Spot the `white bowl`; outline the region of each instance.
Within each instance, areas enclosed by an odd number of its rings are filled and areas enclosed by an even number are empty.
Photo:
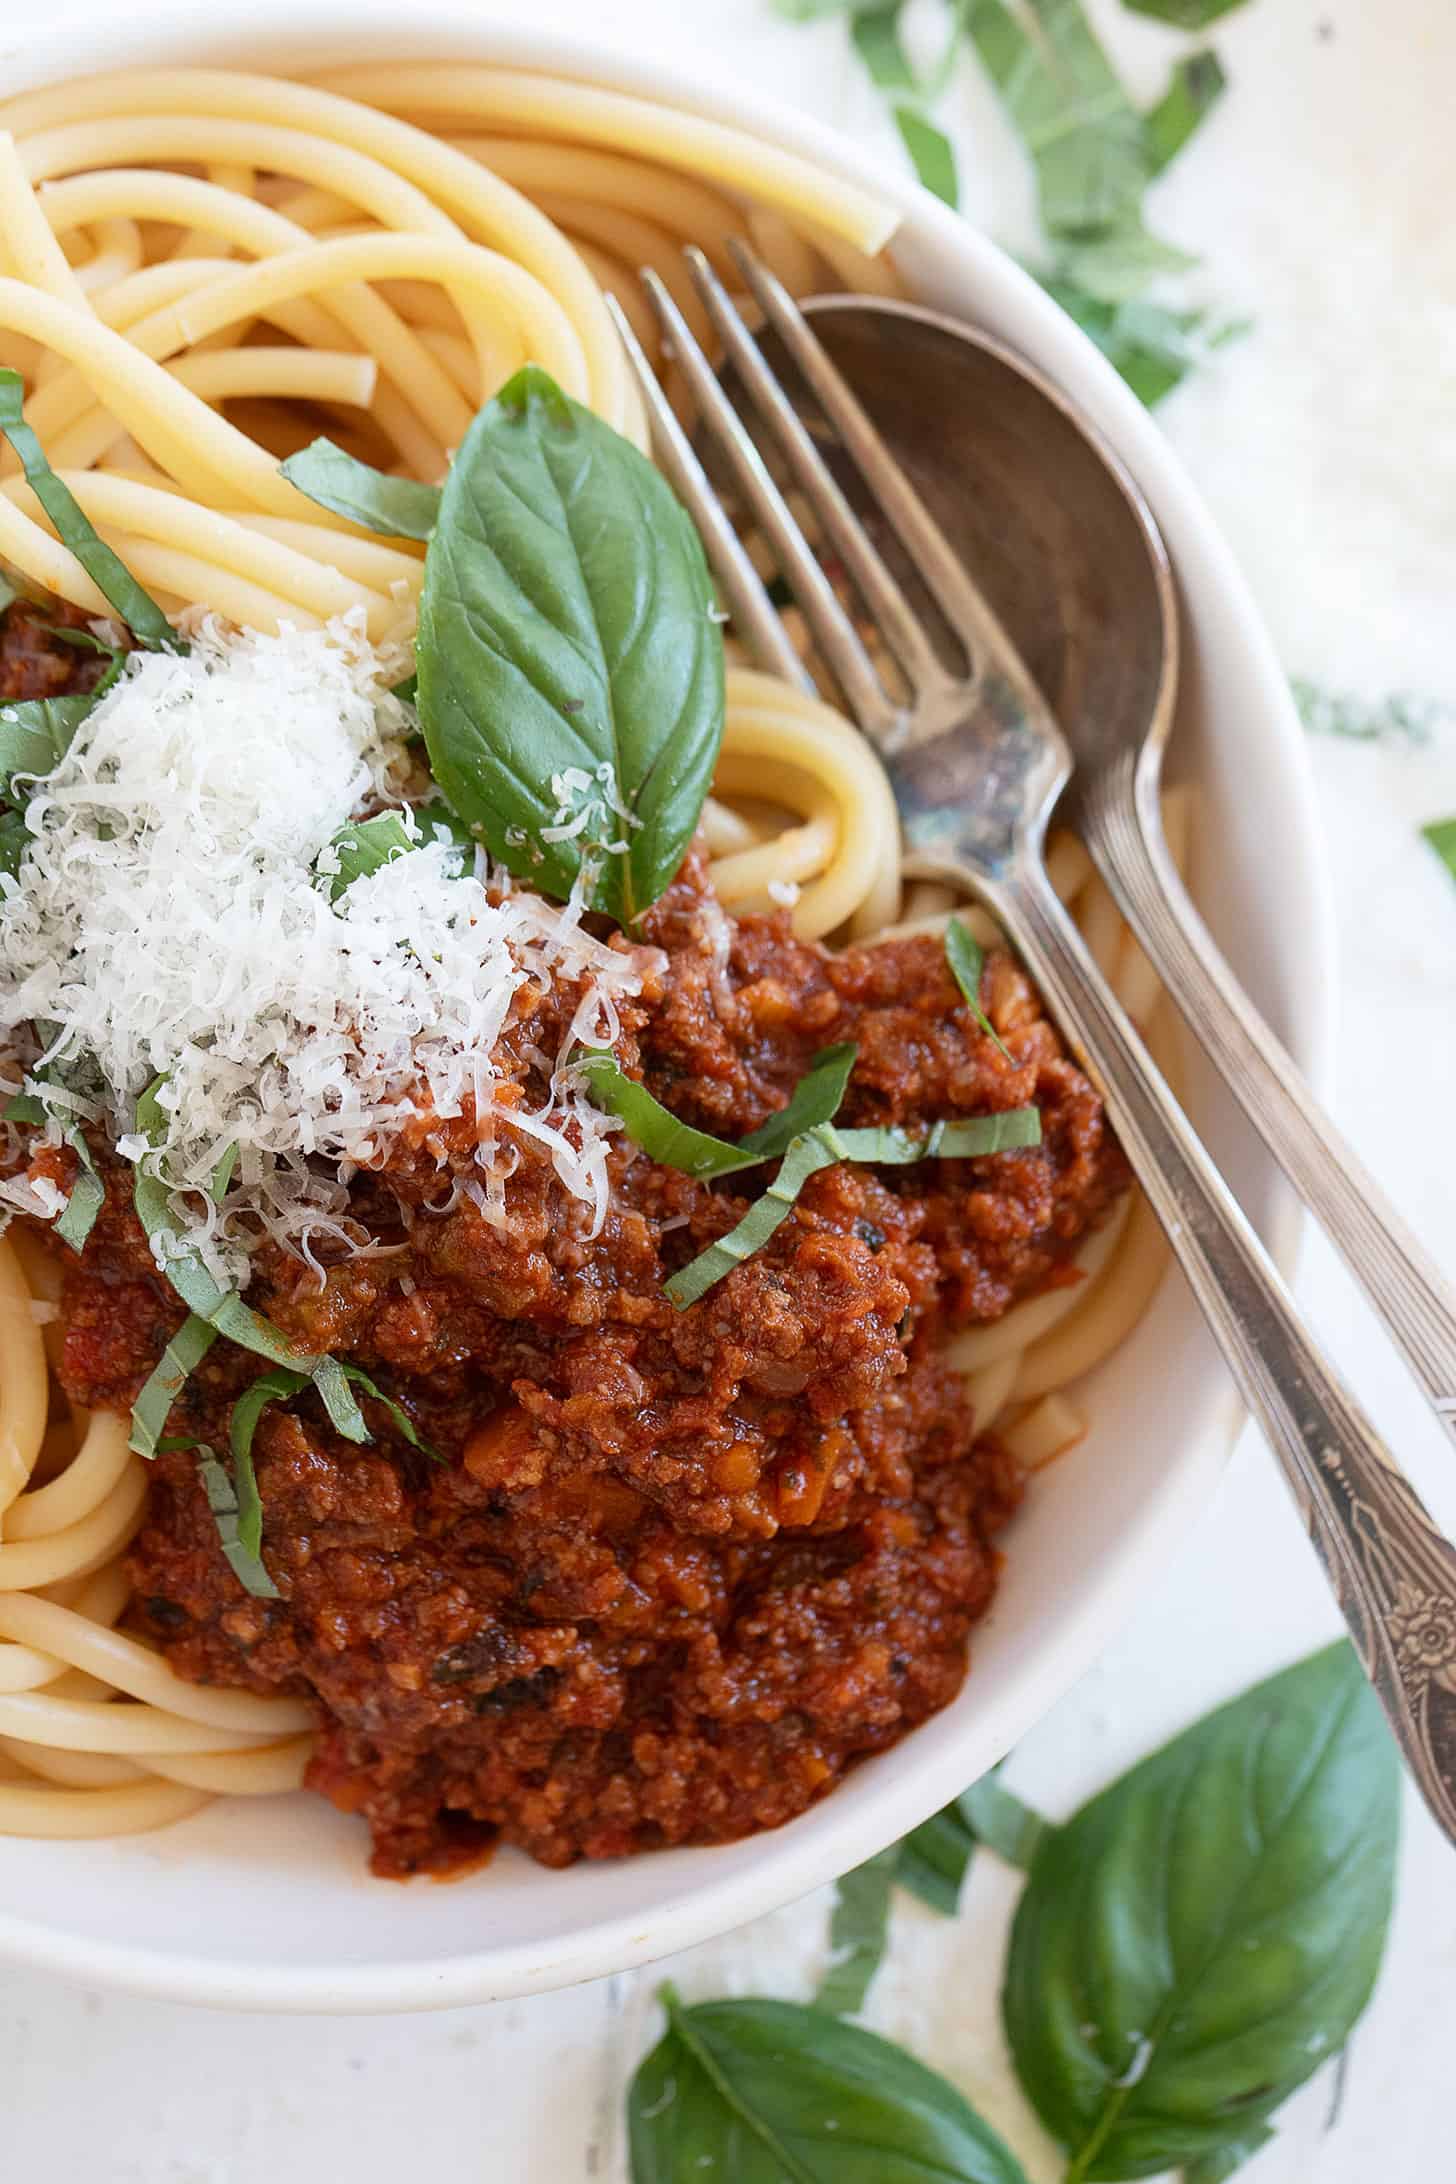
[[[1132,1343],[1103,1372],[1089,1399],[1090,1437],[1038,1483],[1008,1539],[1008,1560],[993,1614],[973,1635],[973,1667],[957,1701],[890,1752],[858,1768],[825,1802],[782,1829],[725,1847],[679,1850],[551,1873],[510,1852],[452,1887],[388,1885],[367,1875],[364,1831],[314,1797],[222,1803],[162,1834],[91,1845],[0,1840],[0,1954],[148,1994],[221,2006],[326,2011],[407,2010],[475,2002],[568,1984],[674,1951],[769,1911],[848,1869],[930,1815],[1002,1755],[1080,1676],[1167,1561],[1215,1485],[1237,1417],[1229,1382],[1180,1279],[1171,1278]],[[1324,1074],[1332,1011],[1332,926],[1307,763],[1284,676],[1232,557],[1154,423],[1092,346],[1009,259],[925,192],[872,178],[905,213],[895,254],[917,295],[1015,344],[1086,407],[1141,484],[1165,532],[1182,584],[1188,636],[1180,728],[1204,793],[1195,884],[1208,916],[1237,971],[1315,1082]],[[286,70],[372,57],[461,55],[596,80],[739,125],[859,182],[868,178],[854,147],[763,96],[668,70],[570,38],[489,26],[441,0],[408,11],[354,0],[345,13],[314,0],[217,10],[241,28],[203,28],[199,11],[9,41],[0,88],[9,93],[74,73],[144,63],[231,63]],[[1226,1099],[1196,1067],[1189,1069],[1191,1110],[1259,1228],[1286,1262],[1298,1232],[1292,1199]]]

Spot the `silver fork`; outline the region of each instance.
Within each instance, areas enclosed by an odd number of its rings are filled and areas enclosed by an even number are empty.
[[[1370,1678],[1426,1801],[1449,1837],[1456,1841],[1456,1671],[1423,1658],[1417,1624],[1456,1621],[1456,1555],[1345,1384],[1312,1339],[1279,1275],[1055,895],[1043,864],[1047,819],[1071,772],[1070,752],[1014,647],[788,293],[746,249],[733,250],[746,284],[962,647],[968,664],[960,673],[946,667],[905,593],[851,508],[736,306],[700,251],[687,251],[693,279],[765,436],[845,566],[907,688],[903,698],[888,687],[754,441],[661,281],[649,270],[642,277],[703,424],[789,583],[820,655],[890,774],[913,870],[955,882],[986,904],[1029,968],[1080,1061],[1101,1092],[1120,1139],[1246,1402],[1276,1453]],[[765,667],[814,687],[684,429],[679,425],[622,313],[614,312],[647,406],[658,458],[699,525],[738,630]]]

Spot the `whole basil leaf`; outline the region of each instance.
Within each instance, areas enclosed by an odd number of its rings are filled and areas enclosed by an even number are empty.
[[[318,438],[280,464],[282,475],[309,499],[377,534],[428,540],[439,512],[440,488],[413,480],[393,477],[352,456],[326,438]]]
[[[627,2101],[632,2184],[703,2184],[704,2177],[730,2184],[985,2184],[1025,2184],[1024,2172],[1007,2148],[950,2083],[891,2043],[811,2007],[752,1998],[684,2007],[667,1988],[668,2030],[637,2070]]]
[[[417,640],[418,708],[432,771],[449,803],[511,871],[564,898],[583,874],[590,904],[627,925],[660,894],[676,872],[697,822],[721,739],[724,701],[723,646],[706,559],[691,521],[659,472],[631,444],[567,396],[538,367],[526,366],[479,412],[452,463],[428,550]]]
[[[1003,1997],[1004,2021],[1020,2079],[1048,2129],[1071,2153],[1066,2184],[1142,2177],[1251,2147],[1273,2110],[1341,2046],[1369,1997],[1382,1952],[1391,1901],[1397,1830],[1399,1766],[1379,1709],[1347,1643],[1338,1644],[1263,1682],[1182,1734],[1042,1838],[1014,1924]]]

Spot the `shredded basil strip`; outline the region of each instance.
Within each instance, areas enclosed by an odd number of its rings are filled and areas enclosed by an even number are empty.
[[[0,428],[19,459],[28,482],[64,544],[77,559],[139,642],[150,649],[181,650],[183,644],[159,607],[100,537],[71,492],[51,467],[35,435],[23,417],[24,384],[18,372],[0,366]]]
[[[939,1916],[952,1917],[957,1913],[963,1884],[978,1841],[958,1801],[937,1813],[903,1838],[899,1846],[895,1880]]]
[[[282,475],[309,499],[377,534],[428,541],[439,513],[441,493],[438,487],[389,475],[354,457],[322,436],[282,462]]]
[[[335,1417],[335,1405],[339,1403],[344,1417],[358,1420],[358,1430],[350,1432],[350,1438],[367,1438],[357,1408],[345,1385],[341,1398],[328,1370],[333,1361],[298,1350],[279,1329],[246,1305],[235,1290],[224,1289],[216,1282],[193,1247],[185,1246],[167,1258],[161,1271],[190,1310],[242,1348],[317,1378],[327,1406],[341,1432],[350,1430]],[[134,1207],[149,1241],[171,1226],[168,1185],[146,1159],[137,1165],[134,1182]],[[155,1146],[163,1135],[164,1117],[156,1095],[164,1079],[159,1076],[137,1100],[136,1127]],[[334,1400],[324,1386],[329,1380]]]
[[[220,1204],[226,1193],[236,1166],[239,1150],[238,1143],[234,1141],[227,1146],[215,1165],[208,1188],[214,1204]]]
[[[982,1006],[980,998],[980,983],[984,965],[984,952],[962,920],[953,916],[948,922],[944,938],[944,952],[948,966],[977,1025],[993,1042],[1009,1063],[1013,1059]]]
[[[104,1188],[91,1151],[79,1121],[63,1126],[63,1142],[75,1153],[80,1167],[64,1209],[53,1224],[54,1233],[79,1254],[104,1203]],[[3,1119],[43,1128],[56,1114],[46,1101],[42,1093],[17,1095],[7,1103]]]
[[[360,1387],[386,1410],[395,1428],[407,1443],[436,1461],[443,1461],[438,1452],[419,1432],[412,1419],[397,1401],[383,1392],[369,1374],[356,1364],[343,1362],[341,1369],[347,1380]]]
[[[842,1161],[884,1165],[906,1165],[930,1158],[969,1158],[1035,1145],[1042,1139],[1039,1110],[1028,1106],[985,1117],[939,1122],[920,1134],[893,1127],[839,1129],[829,1122],[798,1136],[788,1148],[776,1179],[734,1228],[667,1281],[663,1291],[679,1309],[685,1308],[765,1245],[791,1213],[805,1182],[817,1171]]]
[[[597,1103],[621,1120],[628,1136],[661,1165],[706,1178],[729,1174],[784,1155],[796,1137],[835,1116],[842,1101],[858,1050],[853,1043],[846,1043],[818,1051],[784,1107],[736,1145],[687,1125],[660,1104],[642,1083],[625,1075],[610,1051],[593,1049],[577,1061]]]
[[[166,1347],[133,1406],[129,1448],[148,1460],[164,1449],[163,1428],[185,1384],[217,1338],[219,1329],[195,1313],[189,1313]]]
[[[197,1444],[198,1467],[224,1555],[244,1589],[256,1598],[275,1599],[281,1597],[261,1559],[261,1511],[250,1465],[245,1484],[235,1482],[210,1446]]]

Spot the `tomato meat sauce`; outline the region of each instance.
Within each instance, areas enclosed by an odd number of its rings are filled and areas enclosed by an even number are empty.
[[[1009,1059],[964,1008],[933,935],[832,952],[793,939],[784,915],[727,917],[695,855],[637,934],[643,992],[624,1008],[619,1061],[684,1121],[737,1140],[781,1107],[819,1047],[852,1039],[859,1052],[840,1118],[846,1125],[923,1124],[1036,1104],[1042,1144],[983,1158],[818,1172],[769,1243],[682,1312],[663,1295],[663,1282],[739,1221],[770,1171],[708,1183],[656,1163],[621,1134],[612,1139],[610,1207],[597,1236],[538,1141],[520,1133],[501,1227],[465,1191],[477,1138],[471,1116],[431,1126],[349,1187],[369,1251],[317,1271],[265,1243],[255,1252],[248,1299],[302,1348],[357,1360],[412,1419],[428,1449],[410,1447],[383,1405],[363,1396],[371,1445],[342,1441],[312,1391],[265,1410],[253,1446],[274,1601],[247,1594],[225,1560],[191,1449],[159,1455],[130,1561],[133,1622],[193,1681],[312,1699],[320,1722],[311,1785],[370,1827],[379,1874],[450,1873],[506,1840],[553,1867],[665,1845],[722,1842],[786,1822],[954,1697],[997,1580],[997,1539],[1023,1483],[994,1436],[981,1436],[942,1339],[1064,1279],[1073,1249],[1128,1181],[1093,1088],[1066,1056],[1026,978],[1006,954],[988,956],[981,995]],[[107,1199],[80,1258],[64,1249],[62,1387],[76,1404],[128,1407],[184,1315],[131,1210],[130,1170],[98,1145]],[[539,1107],[582,991],[520,994],[496,1057],[499,1102]],[[262,1364],[219,1342],[186,1386],[168,1430],[226,1450],[229,1408]],[[0,695],[42,695],[63,642],[11,609],[0,659]],[[64,1187],[72,1154],[36,1155]]]

